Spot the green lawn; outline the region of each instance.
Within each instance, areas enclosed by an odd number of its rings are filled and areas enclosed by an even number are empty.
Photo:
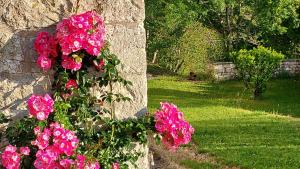
[[[192,124],[196,131],[193,140],[198,147],[198,152],[207,152],[215,156],[218,161],[225,165],[242,167],[243,168],[300,168],[300,80],[275,80],[269,83],[268,90],[260,100],[254,100],[250,98],[251,94],[244,91],[241,83],[236,81],[229,81],[221,83],[195,82],[183,81],[176,77],[158,77],[148,81],[148,93],[149,101],[148,105],[151,112],[156,109],[161,101],[168,101],[176,104],[185,115],[185,118]],[[197,168],[195,162],[182,161],[181,164],[189,168]],[[205,164],[206,168],[215,168],[209,164]]]

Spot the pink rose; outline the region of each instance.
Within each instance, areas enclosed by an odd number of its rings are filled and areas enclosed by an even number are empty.
[[[86,164],[85,169],[100,169],[100,166],[98,162],[97,161],[95,162]]]
[[[119,168],[119,163],[116,162],[112,164],[112,169],[119,169],[120,167]]]
[[[29,155],[30,151],[29,147],[20,147],[20,153],[24,155]]]
[[[5,148],[5,149],[1,156],[1,162],[3,166],[4,167],[8,169],[18,169],[20,166],[20,162],[21,158],[19,153],[16,152],[17,148],[15,146],[9,145]]]
[[[73,155],[78,146],[79,140],[73,131],[67,130],[60,126],[60,125],[56,123],[52,123],[51,126],[51,128],[53,132],[53,145],[57,147],[59,150],[61,152],[68,156],[69,156]]]
[[[62,20],[57,26],[57,30],[56,37],[61,48],[63,55],[68,55],[74,52],[84,49],[91,55],[96,56],[100,53],[101,49],[104,45],[104,38],[105,34],[104,21],[97,13],[92,11],[89,11],[84,13],[71,16],[70,18]]]
[[[47,119],[50,113],[53,112],[53,108],[54,102],[51,97],[47,94],[44,97],[40,96],[32,95],[27,102],[28,106],[29,114],[35,117],[39,120],[41,121]]]
[[[94,59],[93,64],[97,70],[102,71],[104,66],[104,60],[102,59],[99,61],[95,60]]]
[[[70,169],[73,164],[75,163],[74,160],[70,159],[62,159],[64,160],[60,160],[59,164],[65,168],[66,169]]]
[[[42,150],[46,149],[49,145],[50,138],[52,134],[52,132],[47,128],[46,127],[43,131],[43,132],[38,133],[37,132],[36,137],[37,135],[36,140],[32,141],[31,144],[36,146],[40,149]]]
[[[79,169],[83,169],[85,164],[86,157],[83,155],[77,155],[76,164],[76,168]]]
[[[37,60],[37,65],[42,69],[45,71],[49,70],[51,68],[52,64],[52,60],[49,58],[43,55],[40,55]]]
[[[50,36],[48,32],[40,32],[37,37],[35,41],[35,42],[34,46],[38,54],[41,55],[48,57],[53,56],[51,57],[56,57],[58,56],[57,49],[57,44],[54,38],[55,37]]]
[[[80,69],[82,65],[82,62],[79,62],[77,63],[74,58],[67,56],[64,55],[62,58],[62,63],[61,63],[63,68],[71,70],[76,71]]]
[[[77,89],[78,87],[78,85],[76,81],[77,80],[71,79],[66,83],[66,86],[64,86],[68,89],[72,89],[71,88]]]

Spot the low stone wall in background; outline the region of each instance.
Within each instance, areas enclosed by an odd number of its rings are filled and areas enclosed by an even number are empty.
[[[233,79],[237,77],[237,72],[235,68],[235,65],[231,62],[217,62],[215,63],[214,64],[214,75],[216,80],[220,81]],[[282,62],[280,67],[279,70],[274,74],[285,74],[291,76],[295,76],[299,74],[300,74],[300,59],[290,59]]]
[[[236,72],[235,65],[231,62],[217,62],[213,64],[214,66],[214,76],[217,81],[220,81],[233,79],[235,78],[237,73]]]

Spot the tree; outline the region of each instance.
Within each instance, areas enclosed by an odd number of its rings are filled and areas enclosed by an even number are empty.
[[[299,16],[300,10],[300,0],[211,0],[207,1],[197,0],[191,0],[186,2],[190,8],[197,12],[198,16],[198,20],[204,23],[208,26],[216,29],[223,34],[225,40],[224,42],[228,53],[232,51],[244,48],[250,48],[261,45],[270,46],[277,50],[291,55],[299,45],[299,36],[292,36],[299,32],[299,24],[300,20]],[[281,42],[280,45],[276,45],[279,38]],[[283,45],[286,48],[282,48]]]
[[[184,28],[191,23],[194,19],[196,15],[194,11],[189,10],[185,3],[180,0],[155,0],[155,2],[152,0],[145,0],[146,8],[146,13],[145,26],[147,33],[147,56],[148,60],[152,60],[153,63],[160,59],[164,61],[165,60],[173,60],[172,56],[169,55],[170,49],[174,46],[176,46],[180,38],[184,32]],[[162,57],[168,57],[166,58],[160,58]]]

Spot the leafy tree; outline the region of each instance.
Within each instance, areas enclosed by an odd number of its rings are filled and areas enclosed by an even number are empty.
[[[279,51],[289,54],[294,54],[298,55],[299,40],[299,36],[295,36],[299,31],[299,24],[300,20],[299,16],[300,8],[300,0],[211,0],[207,1],[197,0],[191,0],[186,2],[192,10],[198,12],[198,19],[207,25],[216,29],[224,35],[226,50],[228,53],[234,50],[238,50],[244,48],[250,48],[261,45],[270,46]],[[280,40],[280,45],[275,45],[278,44],[278,40]]]
[[[145,27],[147,31],[147,50],[148,60],[150,60],[154,63],[157,62],[157,57],[168,57],[168,53],[170,48],[178,43],[180,38],[184,32],[184,28],[191,23],[194,19],[196,15],[194,11],[189,10],[187,5],[180,0],[155,0],[155,2],[152,0],[145,0],[146,8],[146,12]],[[167,60],[171,58],[162,58],[162,60]]]

